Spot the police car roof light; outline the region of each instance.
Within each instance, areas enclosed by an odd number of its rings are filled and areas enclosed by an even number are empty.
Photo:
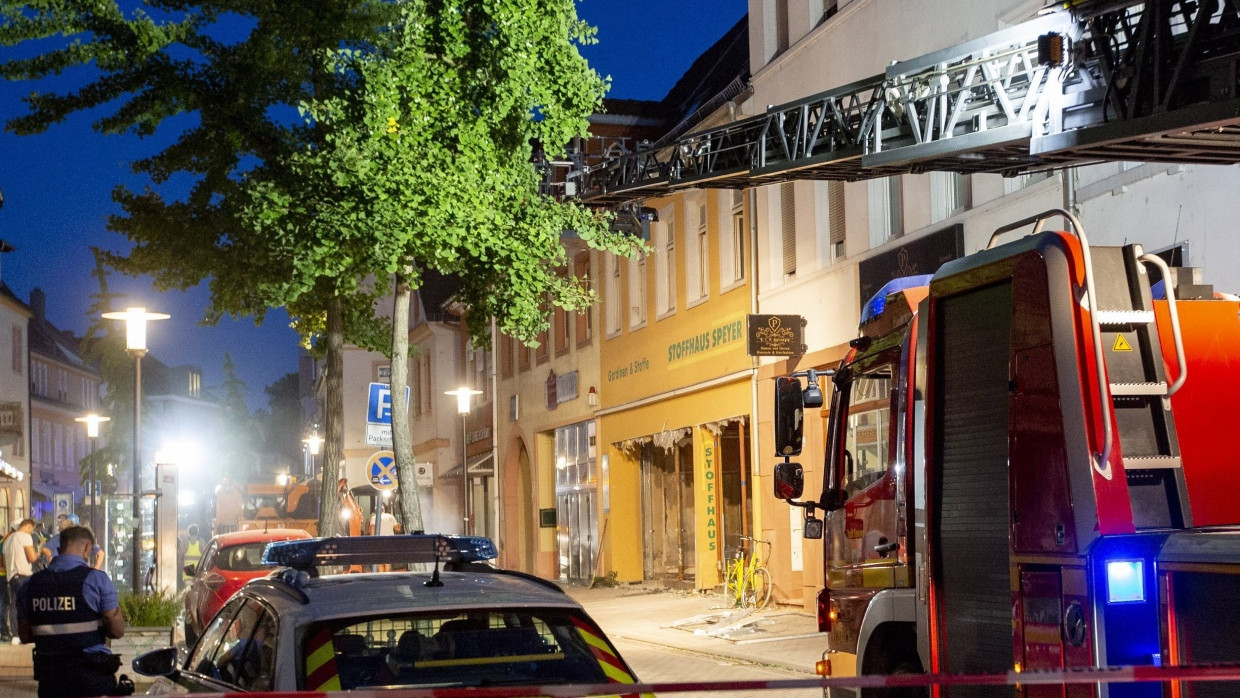
[[[412,535],[338,537],[295,540],[269,544],[262,555],[265,564],[308,570],[324,566],[339,566],[447,562],[479,562],[499,557],[495,545],[489,538],[473,536],[449,536],[433,534],[410,534]]]

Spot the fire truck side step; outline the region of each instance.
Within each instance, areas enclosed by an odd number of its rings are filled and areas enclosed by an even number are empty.
[[[1144,382],[1146,383],[1112,383],[1110,386],[1112,396],[1159,396],[1166,395],[1167,391],[1167,384],[1162,382],[1154,383]]]
[[[1145,325],[1152,324],[1155,320],[1155,314],[1151,311],[1129,310],[1099,310],[1097,314],[1100,326],[1111,328],[1118,326]]]
[[[1126,471],[1143,470],[1168,469],[1175,469],[1182,468],[1182,463],[1181,458],[1174,456],[1159,456],[1136,456],[1123,458],[1123,464]]]

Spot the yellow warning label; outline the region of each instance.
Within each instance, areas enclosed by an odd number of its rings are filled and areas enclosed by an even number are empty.
[[[1122,351],[1126,352],[1133,351],[1131,346],[1122,334],[1117,334],[1112,350],[1117,352]]]

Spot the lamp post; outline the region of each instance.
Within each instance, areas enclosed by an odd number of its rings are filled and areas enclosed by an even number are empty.
[[[103,319],[124,320],[126,328],[126,350],[134,359],[135,363],[133,443],[132,481],[133,499],[132,514],[134,519],[132,528],[133,532],[131,571],[131,588],[135,594],[144,593],[140,584],[141,570],[141,552],[142,538],[141,534],[140,481],[141,451],[141,359],[147,353],[146,340],[146,325],[148,321],[168,319],[169,315],[162,313],[147,312],[144,307],[130,307],[124,311],[110,312],[102,314]]]
[[[323,441],[317,430],[318,426],[316,423],[312,432],[307,438],[302,440],[305,445],[305,449],[309,457],[308,467],[306,467],[304,475],[307,482],[312,486],[314,485],[310,481],[315,477],[315,458],[320,452]],[[316,511],[316,518],[321,518],[321,510],[322,502],[324,498],[323,493],[325,487],[325,483],[319,482],[318,507],[318,511]]]
[[[461,499],[463,526],[462,533],[468,536],[470,521],[467,462],[467,418],[471,410],[471,396],[482,394],[482,391],[472,389],[466,386],[462,386],[452,391],[444,391],[448,395],[454,395],[457,399],[457,411],[461,418],[462,434],[461,451],[462,455],[461,472]]]
[[[97,465],[94,461],[96,439],[99,435],[99,425],[103,422],[110,421],[110,417],[103,417],[94,413],[81,417],[75,418],[75,421],[86,425],[88,439],[90,439],[91,447],[90,453],[91,461],[91,468],[86,490],[91,494],[90,522],[92,530],[97,530],[96,518],[97,500],[100,493],[96,490],[95,484],[98,480],[97,471]]]

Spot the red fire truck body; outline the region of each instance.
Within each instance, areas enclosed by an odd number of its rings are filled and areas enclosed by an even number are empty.
[[[861,335],[833,373],[822,493],[816,502],[799,502],[803,469],[786,459],[800,452],[802,409],[822,405],[816,371],[776,379],[776,495],[807,509],[806,536],[824,531],[824,587],[817,600],[820,629],[829,633],[828,650],[855,654],[858,674],[905,672],[980,673],[1124,665],[1171,665],[1240,660],[1236,597],[1240,599],[1240,457],[1228,422],[1240,400],[1240,302],[1214,299],[1209,289],[1180,281],[1180,296],[1206,294],[1203,300],[1154,300],[1146,267],[1160,267],[1169,290],[1172,272],[1135,246],[1090,249],[1073,218],[1079,236],[1060,232],[1039,233],[945,264],[926,285],[892,284],[863,311]],[[1181,685],[1025,686],[1022,696],[1235,695],[1236,685],[1185,683]],[[992,686],[936,688],[936,695],[1004,695]]]

